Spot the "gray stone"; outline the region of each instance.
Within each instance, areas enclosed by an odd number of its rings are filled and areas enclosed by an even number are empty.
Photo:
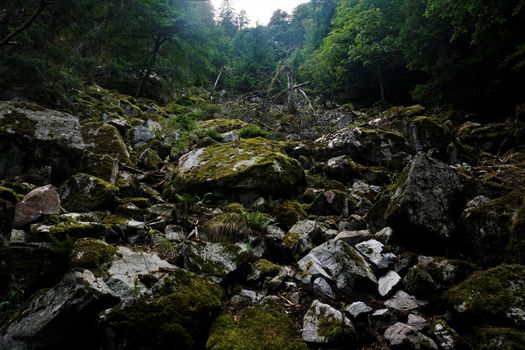
[[[63,205],[67,210],[74,212],[83,212],[107,209],[115,200],[118,191],[117,187],[97,177],[87,174],[80,173],[69,178],[60,188],[60,198]]]
[[[157,273],[162,270],[175,270],[174,266],[158,257],[158,254],[140,251],[134,251],[129,248],[120,245],[117,250],[117,254],[114,258],[110,267],[107,272],[108,276],[105,280],[109,288],[122,299],[129,299],[140,296],[148,291],[147,287],[139,280],[139,276],[153,273]]]
[[[460,339],[459,335],[443,320],[438,320],[432,323],[431,332],[435,339],[436,339],[440,349],[451,350],[455,349]]]
[[[293,225],[288,232],[287,237],[285,241],[293,242],[293,251],[296,256],[301,257],[307,252],[314,248],[317,243],[322,240],[322,234],[323,232],[320,226],[316,221],[310,220],[302,220]]]
[[[418,331],[421,331],[428,327],[428,323],[426,319],[418,315],[414,314],[409,314],[407,324],[409,325]]]
[[[416,298],[412,296],[401,290],[399,290],[391,299],[387,300],[384,304],[388,307],[392,309],[396,310],[401,313],[407,313],[411,311],[420,308]]]
[[[393,235],[393,231],[390,227],[386,227],[382,229],[374,234],[374,235],[376,238],[377,239],[384,243],[389,243]]]
[[[186,239],[186,235],[183,228],[181,226],[177,225],[167,225],[164,232],[165,234],[166,239],[176,241],[182,241]]]
[[[316,278],[313,282],[313,291],[319,295],[322,295],[327,297],[333,299],[335,298],[335,294],[332,288],[331,287],[324,278],[318,277],[320,278]]]
[[[134,148],[138,148],[144,146],[151,140],[155,137],[153,133],[148,127],[144,126],[138,126],[133,129],[133,144]]]
[[[59,195],[54,186],[50,185],[40,187],[36,188],[27,194],[21,202],[17,203],[15,210],[15,216],[13,226],[16,228],[20,228],[34,221],[45,214],[56,214],[60,213],[61,205]]]
[[[70,348],[75,344],[90,344],[92,334],[86,331],[86,325],[94,327],[97,314],[118,303],[118,299],[105,283],[98,279],[88,270],[69,272],[58,285],[40,294],[30,301],[16,318],[6,325],[0,340],[0,349],[23,350],[62,348]]]
[[[391,293],[394,288],[401,282],[401,277],[394,271],[388,271],[385,275],[381,276],[378,281],[378,290],[379,294],[383,297],[386,296]]]
[[[369,231],[367,230],[350,231],[344,230],[339,233],[334,239],[335,240],[342,240],[346,243],[353,245],[360,243],[370,238],[371,236]]]
[[[383,254],[383,244],[376,240],[372,239],[355,245],[355,247],[375,265],[379,268],[382,269],[388,268],[391,264],[395,262],[396,258],[395,254],[389,253]]]
[[[38,172],[45,167],[49,169],[52,183],[58,184],[73,174],[78,171],[85,150],[85,146],[80,130],[80,124],[78,118],[68,114],[28,104],[7,102],[0,102],[0,179],[8,179],[23,175],[25,177],[34,172]],[[35,183],[43,185],[49,183],[49,178],[43,178],[36,174]]]
[[[376,278],[372,270],[364,258],[354,248],[340,240],[337,241],[329,241],[313,249],[303,258],[298,263],[300,271],[298,277],[303,283],[308,284],[312,283],[317,277],[322,277],[334,283],[338,291],[349,296],[356,289],[364,290],[374,288],[377,284]]]
[[[185,242],[180,252],[183,262],[183,268],[189,271],[199,274],[203,274],[207,276],[212,280],[216,282],[221,282],[230,274],[238,270],[247,260],[249,254],[238,245],[207,242]]]
[[[372,313],[372,317],[381,319],[386,318],[390,316],[390,310],[388,309],[378,309]]]
[[[364,314],[370,313],[373,309],[367,305],[363,302],[354,302],[347,307],[346,310],[352,317],[357,318],[359,315]]]
[[[434,341],[428,337],[419,332],[412,327],[406,324],[398,322],[391,326],[385,331],[384,338],[388,341],[391,346],[398,347],[413,349],[433,349],[437,350],[438,348]]]
[[[451,242],[456,229],[457,218],[453,215],[461,201],[462,184],[456,171],[446,164],[421,153],[419,153],[411,163],[404,169],[402,178],[405,179],[399,185],[391,199],[385,215],[387,223],[392,229],[396,238],[407,242],[413,245],[418,245],[423,248],[435,248],[437,244],[446,244]]]
[[[323,334],[323,327],[341,327],[344,333],[350,334],[354,333],[354,328],[352,322],[339,311],[327,304],[324,304],[317,300],[314,300],[303,319],[303,325],[302,334],[303,340],[309,343],[325,344],[338,339],[331,339]]]

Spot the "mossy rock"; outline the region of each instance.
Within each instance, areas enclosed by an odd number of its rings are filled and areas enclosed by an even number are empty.
[[[473,339],[472,349],[483,350],[525,350],[525,333],[523,330],[508,328],[485,327],[478,330]]]
[[[110,183],[115,183],[118,175],[119,169],[119,163],[118,159],[106,154],[99,155],[101,154],[88,153],[84,159],[82,167],[82,172],[87,173],[93,175]]]
[[[114,204],[116,195],[119,191],[117,187],[97,177],[85,173],[81,173],[71,177],[60,187],[60,191],[62,204],[67,210],[75,212],[84,212],[107,209]]]
[[[108,340],[115,348],[125,350],[170,349],[189,350],[203,348],[206,341],[209,326],[222,309],[222,290],[219,286],[204,279],[180,270],[173,276],[168,277],[169,283],[165,280],[163,290],[151,296],[146,296],[111,310],[105,317],[104,326]]]
[[[525,265],[509,265],[505,264],[491,269],[475,273],[465,281],[453,287],[444,294],[445,301],[459,313],[475,322],[487,322],[493,325],[503,325],[510,324],[525,325],[525,319],[522,317],[525,312]]]
[[[452,132],[435,117],[418,116],[413,118],[409,118],[406,123],[406,132],[405,132],[414,152],[434,150],[433,156],[445,162],[456,163],[459,161],[458,156],[458,149],[456,145],[456,140]]]
[[[81,238],[76,241],[73,249],[70,255],[71,265],[75,267],[82,267],[90,270],[97,275],[103,274],[104,270],[116,252],[116,248],[109,244],[100,240],[89,238]]]
[[[503,152],[523,144],[522,140],[525,138],[525,123],[495,123],[483,125],[468,122],[458,128],[457,132],[457,136],[461,143],[486,151],[496,154]]]
[[[131,164],[130,156],[125,143],[122,137],[118,131],[114,126],[104,123],[95,122],[82,125],[82,133],[87,150],[93,153],[101,155],[106,154],[115,158],[126,164]]]
[[[243,212],[225,212],[214,217],[207,221],[202,227],[202,233],[208,240],[213,242],[232,243],[243,241],[253,234],[255,233],[248,224],[246,218],[243,214]]]
[[[255,306],[246,308],[236,315],[224,314],[218,317],[212,326],[206,346],[206,350],[267,350],[271,349],[290,350],[306,350],[307,348],[291,321],[283,310],[277,306],[269,305],[264,306]]]
[[[204,129],[209,129],[214,130],[220,133],[230,132],[229,131],[241,129],[247,126],[248,124],[241,120],[237,119],[215,118],[217,119],[212,119],[204,121],[200,121],[198,124],[198,127]]]
[[[505,196],[492,200],[485,204],[465,211],[462,216],[462,231],[464,232],[467,252],[473,261],[485,267],[489,267],[504,263],[525,263],[525,194],[520,190],[511,193]]]
[[[297,191],[305,184],[305,175],[299,162],[283,154],[279,144],[260,138],[252,139],[213,145],[206,148],[198,149],[186,154],[180,158],[177,172],[172,182],[178,192],[216,192],[226,194],[234,191],[241,192],[245,191],[280,196],[288,195]]]
[[[286,230],[290,229],[296,222],[307,219],[308,215],[305,209],[305,205],[295,200],[289,200],[291,201],[286,201],[276,208],[275,212],[276,218],[279,224],[283,226]]]

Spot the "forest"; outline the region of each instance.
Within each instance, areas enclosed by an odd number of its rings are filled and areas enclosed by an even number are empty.
[[[525,0],[304,0],[291,11],[275,10],[267,23],[254,23],[238,5],[254,4],[256,0],[1,0],[0,5],[0,350],[404,350],[524,350],[525,344]]]
[[[66,104],[75,90],[84,84],[94,83],[133,95],[167,100],[179,91],[190,86],[212,87],[220,71],[225,70],[216,87],[230,95],[263,91],[267,89],[280,64],[286,65],[298,82],[306,82],[311,93],[328,101],[368,106],[378,102],[397,104],[416,102],[430,105],[478,111],[507,110],[522,102],[525,61],[524,22],[524,2],[520,0],[505,1],[471,0],[458,3],[451,0],[316,0],[300,5],[290,14],[277,10],[267,26],[247,27],[248,20],[226,0],[215,12],[209,1],[90,1],[42,1],[6,1],[0,14],[1,76],[0,87],[2,96],[21,94],[52,105]]]

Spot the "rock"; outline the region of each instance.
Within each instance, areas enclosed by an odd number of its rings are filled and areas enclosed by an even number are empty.
[[[363,302],[354,302],[346,308],[346,311],[354,318],[356,318],[363,314],[365,314],[370,313],[373,309],[367,305]]]
[[[403,291],[399,290],[391,299],[387,300],[384,304],[391,309],[393,309],[403,314],[419,308],[419,305],[417,299]]]
[[[82,127],[82,134],[87,150],[92,153],[98,155],[108,155],[126,164],[130,164],[131,162],[130,156],[125,143],[122,137],[115,126],[104,123],[94,122],[85,124]]]
[[[381,276],[378,281],[378,291],[379,293],[382,297],[386,296],[391,293],[394,288],[401,282],[401,278],[396,272],[392,271],[388,271],[385,275]]]
[[[461,218],[461,226],[464,232],[465,250],[475,262],[485,267],[489,267],[504,263],[525,263],[525,242],[522,238],[525,231],[525,196],[522,190],[516,190],[505,196],[491,200],[483,204],[484,200],[478,201],[477,206],[471,206],[464,211]]]
[[[447,165],[422,153],[418,153],[414,160],[403,170],[395,192],[391,199],[385,214],[386,222],[393,230],[395,238],[409,244],[416,245],[420,248],[434,250],[438,247],[446,244],[450,245],[453,240],[456,229],[456,218],[455,213],[461,203],[462,193],[462,185],[456,172]]]
[[[460,142],[469,146],[496,154],[502,154],[508,150],[520,145],[524,142],[521,141],[525,138],[525,123],[521,122],[515,123],[492,123],[484,125],[471,122],[466,122],[457,129],[457,136]]]
[[[374,235],[376,238],[378,240],[384,243],[389,243],[393,234],[393,230],[389,227],[385,227],[374,234]]]
[[[140,154],[139,159],[140,164],[144,169],[149,170],[159,170],[162,164],[162,160],[156,152],[149,148],[147,148]]]
[[[371,236],[370,232],[368,230],[350,231],[342,230],[344,231],[339,232],[335,238],[333,239],[336,240],[342,240],[346,243],[351,245],[355,245],[364,241],[368,240]]]
[[[85,146],[80,131],[80,126],[78,118],[68,114],[46,109],[35,105],[7,102],[0,102],[0,165],[0,179],[9,179],[18,176],[27,176],[38,171],[44,167],[49,167],[51,179],[44,177],[35,178],[40,185],[48,184],[50,179],[53,184],[60,183],[78,170],[83,155],[85,150]]]
[[[350,157],[344,155],[329,159],[326,164],[327,174],[332,178],[339,181],[346,182],[354,181],[356,179],[362,179],[370,183],[377,185],[381,185],[387,183],[389,180],[386,168],[379,166],[372,166],[368,167],[353,161]]]
[[[211,119],[203,121],[198,122],[199,127],[203,129],[213,130],[219,133],[225,133],[230,131],[242,129],[248,125],[247,123],[239,119],[214,118],[216,119]]]
[[[523,349],[523,344],[525,344],[525,333],[523,330],[508,328],[485,327],[478,330],[473,338],[473,348],[481,350],[490,350],[513,349]]]
[[[335,294],[333,290],[326,280],[320,277],[315,279],[314,280],[312,284],[313,291],[318,295],[324,296],[333,299],[335,299]]]
[[[460,337],[455,330],[450,327],[444,320],[439,319],[433,322],[430,329],[431,333],[436,340],[440,348],[446,350],[451,350],[456,349],[461,341]]]
[[[391,265],[396,260],[396,256],[391,253],[387,253],[383,254],[383,244],[376,240],[372,239],[355,245],[356,249],[362,254],[367,257],[370,261],[380,269],[384,269]]]
[[[418,315],[414,314],[409,314],[407,324],[412,327],[417,331],[421,331],[428,327],[428,321],[424,318]]]
[[[521,265],[509,265],[505,264],[497,267],[475,273],[470,277],[461,283],[448,290],[444,295],[445,300],[457,313],[466,317],[471,321],[478,322],[488,322],[493,325],[503,325],[512,324],[521,326],[525,325],[525,266]]]
[[[372,313],[372,317],[374,318],[381,319],[385,319],[389,317],[390,315],[390,310],[388,309],[378,309]]]
[[[316,278],[320,277],[332,282],[339,292],[349,296],[355,290],[368,290],[375,287],[377,283],[376,277],[368,264],[365,260],[354,248],[340,240],[338,241],[329,241],[313,249],[303,258],[298,263],[300,271],[298,276],[302,282],[310,285]]]
[[[296,257],[301,257],[315,246],[323,242],[322,230],[320,226],[316,221],[310,220],[304,220],[298,222],[292,226],[287,234],[283,239],[284,246],[292,250]]]
[[[85,157],[81,168],[83,173],[87,173],[102,179],[114,185],[117,181],[119,174],[120,168],[120,164],[118,159],[106,154],[101,155],[92,153],[88,153]]]
[[[437,294],[463,281],[475,270],[475,266],[467,262],[458,260],[454,260],[438,257],[434,257],[418,256],[418,263],[410,268],[404,279],[404,284],[408,292],[418,296],[422,295]]]
[[[438,348],[435,342],[431,339],[416,330],[410,326],[400,322],[398,322],[391,326],[385,331],[384,338],[388,341],[391,346],[395,347],[413,349],[433,349],[437,350]]]
[[[355,331],[352,322],[339,311],[327,304],[324,304],[317,300],[314,300],[303,319],[303,325],[302,334],[303,340],[309,343],[319,344],[334,343],[342,342],[346,340],[351,339],[355,336]]]
[[[305,175],[298,161],[284,155],[277,144],[261,138],[255,138],[235,142],[218,144],[192,151],[182,156],[179,160],[177,173],[174,179],[175,189],[179,191],[206,193],[216,191],[252,191],[261,195],[270,194],[281,197],[294,192],[305,184]]]
[[[155,273],[161,270],[172,270],[176,268],[167,262],[159,258],[157,254],[138,251],[134,251],[129,248],[120,245],[117,249],[117,254],[114,258],[107,272],[108,277],[105,280],[109,288],[117,295],[124,300],[139,296],[143,294],[147,291],[147,287],[140,281],[140,276]]]
[[[310,208],[310,212],[319,215],[336,215],[344,217],[347,217],[349,214],[351,204],[348,196],[345,192],[337,190],[331,190],[318,194],[314,200]]]
[[[407,138],[414,152],[427,151],[433,150],[433,156],[442,161],[452,164],[456,164],[460,161],[458,153],[459,153],[456,139],[449,129],[434,117],[419,116],[414,118],[410,118],[406,128]]]
[[[308,219],[308,215],[305,210],[305,206],[301,203],[295,200],[289,200],[291,201],[286,201],[279,206],[276,211],[276,218],[281,225],[287,230],[291,228],[293,225],[299,221]]]
[[[270,305],[247,307],[235,315],[223,314],[217,318],[211,328],[210,334],[206,345],[206,349],[213,350],[225,349],[238,350],[248,349],[259,350],[272,349],[295,350],[304,350],[308,349],[295,329],[292,322],[281,308],[270,304]]]
[[[240,247],[234,244],[227,244],[207,242],[185,242],[180,252],[183,261],[182,266],[185,269],[192,272],[205,275],[217,282],[225,281],[231,275],[240,270],[247,261],[250,255],[242,250]]]
[[[16,205],[14,224],[14,228],[21,228],[34,221],[45,214],[56,214],[60,213],[61,206],[60,199],[55,187],[51,185],[47,185],[45,186],[39,187],[33,190],[25,196],[23,200]]]
[[[81,344],[86,348],[98,348],[97,340],[93,335],[95,330],[97,314],[117,303],[118,299],[103,282],[95,278],[90,271],[84,270],[68,273],[58,285],[36,296],[23,310],[18,316],[3,328],[0,338],[0,348],[7,349],[30,350],[28,349],[74,348]]]
[[[378,129],[369,129],[358,127],[347,127],[339,130],[331,134],[325,135],[314,141],[313,147],[312,151],[317,158],[326,159],[343,155],[347,155],[353,160],[368,166],[371,165],[379,165],[399,169],[403,167],[407,157],[408,148],[405,140],[402,135],[397,133]]]
[[[137,149],[144,146],[155,137],[153,133],[148,127],[144,126],[138,126],[132,129],[132,136],[133,148]]]
[[[222,309],[222,298],[223,290],[218,285],[180,269],[176,269],[170,274],[163,277],[149,275],[142,277],[144,281],[148,280],[153,283],[151,295],[144,295],[119,305],[103,315],[100,321],[100,332],[104,337],[104,342],[109,349],[203,349],[205,345],[209,328]]]
[[[76,241],[70,255],[70,259],[72,267],[81,267],[90,270],[96,274],[104,273],[117,250],[111,245],[101,240],[89,238],[81,238]]]
[[[80,173],[69,178],[67,182],[60,187],[60,198],[65,208],[70,211],[77,212],[86,212],[96,210],[102,210],[106,209],[114,203],[116,194],[118,193],[118,188],[103,180],[88,174]]]
[[[22,282],[25,292],[25,296],[28,297],[39,289],[50,287],[57,282],[67,270],[67,259],[55,250],[50,247],[42,246],[31,244],[13,244],[0,248],[0,299],[2,299],[10,288]]]

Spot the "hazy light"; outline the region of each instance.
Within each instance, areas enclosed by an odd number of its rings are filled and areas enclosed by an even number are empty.
[[[310,0],[232,0],[231,2],[236,11],[244,10],[246,11],[250,21],[250,26],[255,26],[257,22],[262,25],[268,24],[272,14],[275,10],[280,9],[285,11],[291,15],[293,9],[300,4],[308,2]],[[212,4],[217,12],[222,4],[222,0],[211,0]]]

